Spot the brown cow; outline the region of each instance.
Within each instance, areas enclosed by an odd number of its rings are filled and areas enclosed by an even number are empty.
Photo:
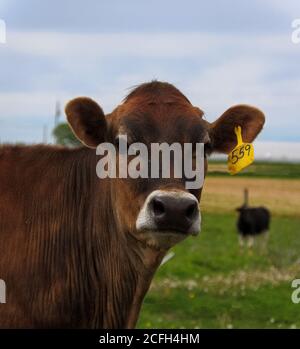
[[[98,104],[89,98],[76,98],[65,107],[68,120],[75,134],[87,147],[72,149],[44,145],[26,146],[2,146],[0,155],[0,276],[7,284],[7,304],[0,304],[0,327],[11,328],[131,328],[135,326],[142,302],[155,272],[168,249],[189,235],[196,235],[200,229],[200,216],[198,205],[202,189],[189,191],[185,190],[184,179],[173,178],[143,179],[98,179],[95,169],[99,158],[93,149],[101,142],[114,142],[120,133],[126,133],[131,142],[138,141],[148,145],[153,142],[181,142],[204,142],[207,152],[215,151],[227,153],[237,144],[233,128],[238,124],[242,126],[244,141],[252,142],[264,125],[264,115],[259,109],[245,105],[233,106],[212,124],[204,120],[202,111],[192,105],[186,97],[172,85],[155,81],[141,85],[132,91],[121,105],[106,117]]]

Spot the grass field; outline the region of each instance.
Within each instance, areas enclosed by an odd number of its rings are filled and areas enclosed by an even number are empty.
[[[214,172],[209,174],[206,180],[201,203],[202,219],[202,233],[196,238],[190,238],[173,249],[175,257],[159,269],[144,303],[138,325],[141,328],[300,328],[300,305],[291,302],[291,283],[293,279],[300,278],[300,175],[300,165],[293,165],[290,174],[284,176],[286,164],[267,164],[271,177],[267,179],[267,172],[263,164],[257,164],[258,177],[245,175],[233,177],[224,174],[217,176]],[[252,252],[248,250],[241,251],[238,244],[235,225],[236,221],[235,207],[241,205],[243,198],[243,191],[245,187],[249,188],[251,205],[266,205],[272,211],[272,221],[269,241],[267,250],[262,249],[261,241],[257,241]],[[221,163],[214,163],[212,167],[220,167]]]

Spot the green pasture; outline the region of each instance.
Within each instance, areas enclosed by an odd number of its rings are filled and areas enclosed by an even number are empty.
[[[300,304],[294,304],[291,300],[292,289],[291,284],[293,279],[300,278],[300,212],[297,205],[300,201],[300,180],[294,179],[298,176],[300,165],[290,164],[290,175],[282,179],[286,164],[266,164],[273,170],[268,181],[265,166],[260,168],[262,176],[238,179],[238,185],[233,191],[233,195],[227,196],[227,185],[236,178],[223,178],[227,175],[207,179],[201,203],[202,211],[202,231],[198,237],[188,239],[174,248],[175,257],[159,268],[150,290],[144,302],[138,324],[138,328],[300,328]],[[253,250],[239,248],[235,225],[236,221],[236,214],[234,210],[242,199],[243,188],[249,184],[252,195],[252,204],[267,202],[273,211],[271,227],[267,249],[263,245],[263,237],[257,240]],[[223,191],[215,190],[226,186]],[[225,203],[230,201],[230,207]]]

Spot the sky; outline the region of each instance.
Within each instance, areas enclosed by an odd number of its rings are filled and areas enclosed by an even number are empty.
[[[156,79],[173,83],[197,106],[204,110],[207,121],[213,121],[232,105],[242,103],[252,104],[264,111],[267,120],[266,125],[258,140],[262,142],[300,142],[300,44],[292,43],[292,21],[300,17],[300,0],[224,0],[197,1],[159,0],[101,0],[50,0],[0,0],[0,18],[6,22],[6,44],[0,44],[0,142],[40,142],[43,138],[43,129],[46,125],[49,135],[54,124],[54,112],[56,100],[61,102],[62,108],[68,100],[80,95],[85,95],[96,99],[107,113],[119,104],[131,87],[143,82]],[[61,121],[66,118],[62,112]]]

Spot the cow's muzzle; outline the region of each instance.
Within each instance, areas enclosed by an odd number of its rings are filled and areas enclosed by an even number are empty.
[[[200,226],[201,218],[197,199],[192,194],[182,191],[171,191],[155,190],[147,198],[138,216],[136,223],[136,227],[138,231],[150,231],[160,233],[170,234],[197,235],[200,230]]]

